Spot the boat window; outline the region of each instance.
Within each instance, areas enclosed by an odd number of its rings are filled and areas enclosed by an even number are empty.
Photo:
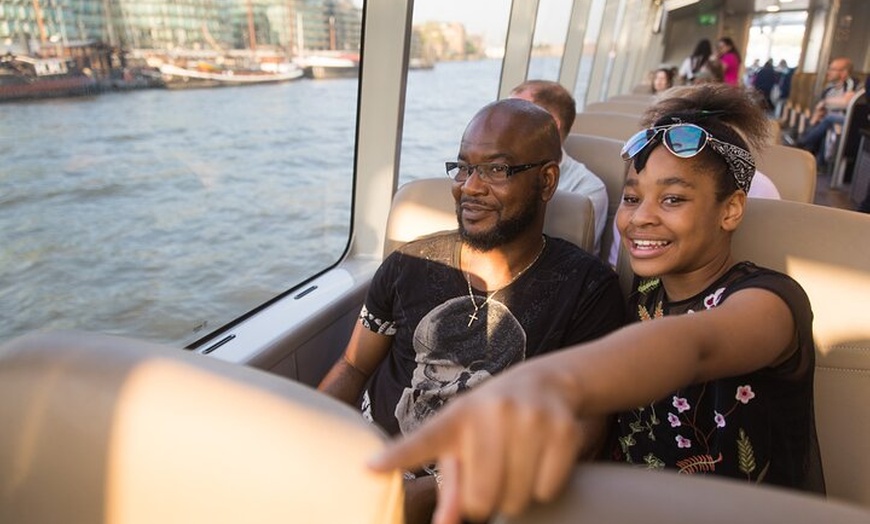
[[[399,183],[421,178],[445,176],[443,166],[445,161],[455,160],[462,132],[470,119],[481,107],[497,98],[511,0],[416,0],[414,4],[412,41],[420,42],[417,47],[412,46],[411,66],[422,63],[425,67],[411,67],[407,81]]]
[[[86,3],[42,3],[46,31],[42,42],[38,32],[6,38],[0,50],[22,58],[21,65],[4,69],[2,94],[12,93],[13,73],[22,77],[27,97],[0,103],[0,145],[0,228],[4,238],[0,264],[0,340],[35,330],[70,328],[111,333],[178,345],[190,342],[252,310],[339,262],[348,244],[350,233],[362,2],[298,2],[264,1],[223,12],[217,2],[161,12],[158,19],[133,3],[120,5],[109,45],[102,45],[100,18],[77,10]],[[38,56],[62,60],[69,70],[62,72],[55,62],[26,62]],[[75,86],[85,86],[86,96],[53,96],[77,94]]]
[[[604,9],[606,5],[606,0],[592,0],[587,21],[585,32],[583,49],[580,62],[577,81],[574,96],[577,103],[577,107],[578,111],[582,111],[586,104],[586,99],[592,79],[593,66],[595,62],[595,58],[598,47],[598,41],[604,16]]]
[[[571,18],[572,0],[540,0],[537,15],[533,41],[533,50],[529,66],[528,79],[559,80],[559,68],[564,49],[568,28],[568,24]]]
[[[744,65],[752,68],[757,60],[759,64],[763,64],[769,59],[773,59],[776,66],[783,59],[789,67],[796,67],[800,59],[808,12],[804,11],[783,11],[775,13],[766,13],[756,14],[753,18],[749,33],[746,56]]]

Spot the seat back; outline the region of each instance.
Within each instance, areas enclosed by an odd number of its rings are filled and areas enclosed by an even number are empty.
[[[628,167],[625,161],[621,160],[620,154],[624,141],[599,136],[571,133],[564,143],[564,149],[571,157],[581,162],[602,180],[605,184],[608,196],[608,215],[601,243],[600,256],[605,262],[613,241],[613,230],[612,226],[616,211],[621,201],[623,186]]]
[[[870,454],[865,452],[870,441],[870,324],[866,306],[870,291],[870,242],[865,241],[870,233],[870,216],[850,211],[782,200],[753,199],[747,207],[744,219],[733,238],[732,251],[735,260],[745,260],[789,274],[806,289],[814,312],[814,332],[817,348],[815,405],[817,425],[829,497],[850,501],[870,508]]]
[[[571,129],[571,133],[583,134],[600,136],[625,141],[640,130],[639,116],[635,115],[616,112],[585,112],[578,113]]]
[[[118,524],[204,522],[400,523],[402,519],[402,482],[400,473],[374,474],[364,463],[384,445],[384,437],[355,410],[305,386],[265,372],[188,352],[133,340],[80,333],[51,333],[16,339],[0,347],[0,517],[0,522],[22,524],[54,522]]]
[[[817,177],[815,157],[810,153],[801,149],[780,145],[770,145],[760,151],[757,157],[757,169],[771,179],[783,199],[807,203],[814,202]]]
[[[607,101],[616,102],[628,102],[639,103],[649,105],[654,102],[655,96],[648,91],[646,93],[638,94],[625,94],[615,95],[608,98]]]
[[[582,523],[633,524],[637,522],[680,524],[730,524],[736,522],[751,522],[755,524],[814,524],[819,523],[860,524],[870,521],[870,512],[854,506],[827,500],[818,496],[764,486],[755,486],[714,477],[697,475],[688,476],[669,471],[641,471],[636,468],[614,464],[585,464],[578,467],[562,495],[553,503],[534,507],[519,517],[497,517],[492,524],[565,524]]]
[[[652,99],[648,101],[641,101],[609,100],[601,102],[595,102],[588,104],[584,107],[583,112],[609,112],[635,115],[640,117],[653,103]]]
[[[452,182],[448,177],[440,177],[414,180],[403,184],[394,195],[387,221],[384,257],[403,244],[431,233],[458,229],[455,202],[451,192]],[[594,246],[594,224],[592,204],[588,198],[579,194],[558,190],[547,206],[546,218],[544,228],[546,234],[568,240],[584,250],[591,252]]]
[[[846,183],[847,173],[854,159],[860,135],[858,129],[867,127],[870,123],[870,113],[868,113],[866,94],[864,89],[860,88],[848,103],[842,129],[836,144],[837,146],[833,161],[831,187],[838,187]]]

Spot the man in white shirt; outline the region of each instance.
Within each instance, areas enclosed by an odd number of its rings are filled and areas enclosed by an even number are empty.
[[[569,156],[563,148],[558,189],[578,193],[588,197],[593,205],[595,226],[595,241],[593,254],[599,254],[602,235],[606,224],[608,208],[608,197],[604,183],[583,164]],[[563,86],[556,82],[541,80],[529,80],[517,86],[511,92],[510,97],[525,99],[547,110],[555,119],[563,143],[567,139],[576,116],[576,103],[572,96]]]

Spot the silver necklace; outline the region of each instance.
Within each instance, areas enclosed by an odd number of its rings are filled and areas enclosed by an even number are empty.
[[[473,306],[473,310],[469,317],[469,321],[466,327],[471,327],[474,321],[479,319],[477,314],[483,307],[487,305],[490,301],[498,292],[514,283],[517,280],[531,267],[538,261],[546,246],[546,237],[542,235],[542,246],[534,259],[514,276],[507,283],[488,294],[482,303],[478,305],[474,297],[470,276],[467,272],[463,272],[465,276],[468,287],[469,297]]]

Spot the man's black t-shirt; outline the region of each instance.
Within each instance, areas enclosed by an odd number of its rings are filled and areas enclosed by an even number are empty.
[[[536,355],[597,338],[624,324],[625,307],[615,273],[596,258],[563,239],[547,237],[541,256],[513,283],[493,293],[474,290],[472,299],[465,275],[458,269],[461,241],[457,233],[441,233],[407,244],[386,259],[374,277],[361,314],[361,322],[372,331],[395,337],[389,354],[373,375],[363,402],[363,410],[390,434],[410,432],[451,398],[510,366]]]

